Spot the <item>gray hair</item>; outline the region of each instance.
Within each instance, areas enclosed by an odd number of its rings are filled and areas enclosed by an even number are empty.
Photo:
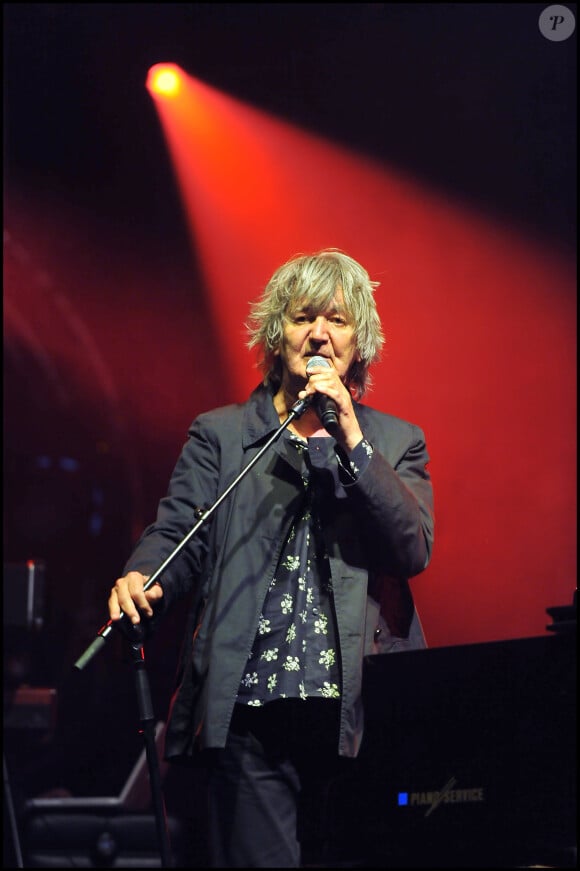
[[[347,375],[346,383],[359,400],[371,386],[370,365],[379,359],[384,337],[374,298],[374,290],[380,283],[371,280],[368,273],[357,261],[338,249],[330,248],[309,255],[297,254],[277,269],[268,282],[261,297],[250,306],[250,315],[245,325],[249,338],[247,345],[248,349],[258,348],[260,353],[258,364],[264,376],[264,384],[277,388],[281,383],[282,365],[278,352],[282,343],[285,318],[295,305],[306,300],[317,311],[324,311],[330,304],[338,287],[342,289],[345,307],[354,324],[355,340],[360,360],[353,363]]]

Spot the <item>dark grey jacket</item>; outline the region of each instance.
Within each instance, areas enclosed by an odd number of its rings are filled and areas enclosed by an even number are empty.
[[[241,676],[253,642],[260,611],[304,486],[283,436],[275,441],[159,577],[163,588],[162,613],[186,593],[191,601],[188,626],[168,722],[166,758],[194,756],[199,749],[224,747]],[[430,560],[434,528],[432,486],[427,468],[428,458],[423,432],[416,426],[358,403],[354,405],[363,433],[374,449],[370,464],[356,482],[341,486],[330,475],[322,503],[322,523],[330,562],[342,668],[341,723],[338,754],[356,756],[362,736],[361,684],[363,655],[426,646],[407,580],[425,569]],[[200,415],[193,423],[172,475],[167,496],[160,502],[156,522],[146,529],[124,569],[153,573],[195,525],[195,508],[209,509],[280,426],[269,389],[259,385],[246,403],[223,407]],[[330,462],[337,462],[333,451]]]

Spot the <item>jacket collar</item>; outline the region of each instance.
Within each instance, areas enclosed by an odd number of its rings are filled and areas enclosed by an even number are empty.
[[[244,408],[242,442],[244,450],[263,440],[274,432],[281,425],[273,403],[273,392],[270,387],[260,383],[252,392]]]
[[[273,403],[274,392],[270,387],[260,383],[251,393],[244,407],[242,442],[244,450],[264,440],[280,427],[280,422]],[[366,407],[358,402],[353,402],[354,411],[368,439],[373,441],[375,434],[375,429],[372,417],[367,414]]]

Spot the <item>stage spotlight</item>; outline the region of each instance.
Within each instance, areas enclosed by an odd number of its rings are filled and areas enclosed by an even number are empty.
[[[151,94],[154,96],[158,95],[166,97],[175,97],[179,92],[181,84],[181,71],[179,67],[174,64],[166,63],[160,63],[153,66],[149,69],[146,82],[146,86]]]

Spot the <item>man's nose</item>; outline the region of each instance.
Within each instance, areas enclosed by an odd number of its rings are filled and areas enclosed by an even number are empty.
[[[328,324],[326,318],[322,316],[318,316],[313,322],[311,332],[311,338],[317,341],[326,341],[328,338]]]

